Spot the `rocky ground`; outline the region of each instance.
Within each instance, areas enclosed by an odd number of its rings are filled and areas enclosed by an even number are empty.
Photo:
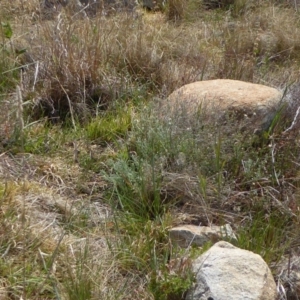
[[[131,12],[120,11],[115,7],[108,13],[96,2],[77,3],[2,0],[0,10],[0,99],[1,103],[0,124],[1,149],[0,160],[0,299],[202,299],[201,292],[190,289],[204,280],[210,283],[206,297],[219,297],[211,273],[223,275],[224,268],[197,268],[194,261],[204,264],[217,247],[229,252],[224,259],[232,279],[236,273],[237,285],[229,285],[223,280],[230,294],[246,297],[240,290],[243,284],[253,299],[297,299],[299,295],[299,196],[299,60],[300,22],[296,3],[272,1],[202,1],[154,3],[154,11],[144,10],[139,6]],[[247,282],[254,258],[259,261],[260,280],[266,275],[269,285]],[[199,104],[199,99],[213,101],[222,109],[222,118],[215,118]],[[267,93],[248,88],[247,96],[239,91],[244,82],[254,83],[276,94],[271,105]],[[243,264],[230,264],[225,260],[236,252],[247,254]],[[182,95],[198,80],[202,88],[193,90],[186,101]],[[175,94],[184,109],[178,114],[174,105],[169,106]],[[232,229],[234,238],[230,238],[221,230],[211,234],[219,226]],[[259,131],[256,127],[266,116],[269,122]],[[214,79],[226,79],[233,84],[230,89],[220,81]],[[241,121],[248,125],[238,130]],[[223,105],[223,99],[235,100]]]

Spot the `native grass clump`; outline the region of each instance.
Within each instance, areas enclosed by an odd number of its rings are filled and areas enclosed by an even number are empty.
[[[92,14],[80,12],[73,7],[57,4],[49,13],[39,1],[2,1],[0,9],[0,98],[2,109],[0,115],[0,233],[1,264],[0,299],[182,299],[194,280],[191,268],[192,259],[208,247],[180,249],[171,244],[167,230],[180,224],[220,225],[230,223],[238,237],[235,245],[259,253],[271,267],[284,300],[297,295],[297,285],[290,273],[294,270],[284,265],[284,260],[296,261],[299,254],[298,232],[299,224],[299,75],[300,19],[297,3],[293,1],[163,1],[156,12],[146,12],[139,7],[130,11],[106,13],[102,10]],[[187,83],[213,78],[228,78],[266,84],[285,90],[285,96],[270,126],[258,136],[236,131],[233,124],[229,131],[200,110],[190,117],[166,118],[160,105],[171,92]]]

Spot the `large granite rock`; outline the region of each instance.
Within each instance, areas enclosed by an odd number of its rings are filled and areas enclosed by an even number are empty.
[[[196,82],[186,85],[173,92],[164,102],[161,109],[163,118],[170,120],[181,127],[190,127],[191,118],[202,118],[223,126],[233,126],[234,130],[238,129],[243,131],[260,132],[267,129],[278,109],[283,95],[280,91],[274,88],[258,84],[234,80],[221,79],[212,80]]]
[[[193,269],[196,274],[196,285],[187,293],[186,300],[206,300],[210,299],[217,300],[226,300],[230,299],[239,300],[275,300],[277,297],[276,285],[270,270],[268,266],[260,256],[249,251],[240,249],[227,242],[221,241],[213,246],[196,260],[193,265]]]

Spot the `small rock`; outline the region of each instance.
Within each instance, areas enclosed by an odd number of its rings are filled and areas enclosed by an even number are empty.
[[[277,296],[276,284],[268,266],[262,258],[258,255],[246,250],[240,249],[227,242],[221,241],[213,246],[193,263],[193,270],[196,274],[196,285],[187,293],[186,300],[208,300],[206,299],[223,300],[231,299],[238,300],[275,300]]]
[[[203,246],[208,241],[216,242],[224,238],[229,239],[236,239],[236,238],[230,225],[227,224],[223,226],[209,226],[211,227],[204,226],[186,225],[180,226],[170,229],[169,235],[173,243],[183,248],[187,248],[191,245]]]

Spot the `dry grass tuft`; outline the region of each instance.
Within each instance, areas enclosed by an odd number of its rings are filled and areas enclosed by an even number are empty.
[[[164,23],[160,24],[151,19],[147,22],[142,19],[133,20],[130,16],[121,16],[113,19],[81,20],[70,20],[67,16],[61,15],[56,21],[41,23],[35,32],[24,59],[23,63],[28,65],[28,70],[24,75],[24,82],[26,91],[25,98],[31,98],[34,104],[33,115],[37,118],[42,114],[53,120],[58,118],[62,120],[73,115],[77,116],[80,120],[85,119],[101,110],[106,109],[114,101],[121,98],[130,98],[136,89],[140,86],[146,86],[155,92],[163,87],[166,93],[186,83],[193,81],[202,76],[206,65],[205,55],[197,54],[193,45],[185,47],[188,43],[185,30],[178,31]],[[179,39],[183,42],[181,48],[177,48]],[[186,53],[182,60],[182,52]],[[33,83],[31,78],[35,78]]]

